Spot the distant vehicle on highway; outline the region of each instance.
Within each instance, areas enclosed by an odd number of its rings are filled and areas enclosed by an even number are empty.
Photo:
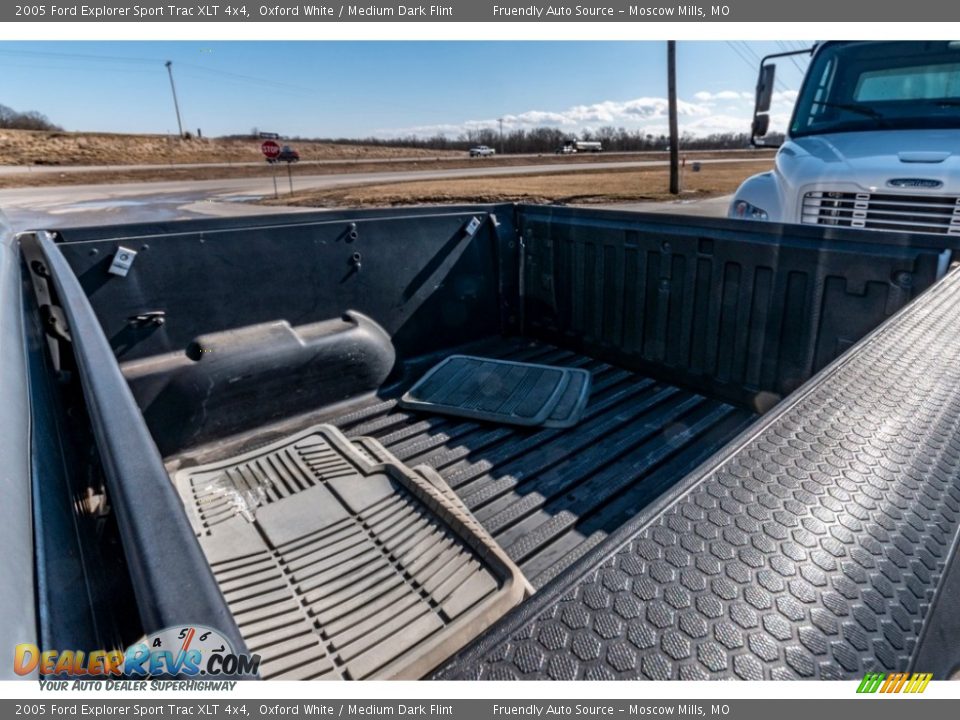
[[[480,145],[470,148],[469,153],[470,157],[486,157],[495,155],[495,149],[485,145]]]
[[[286,162],[291,163],[300,161],[300,157],[299,152],[289,146],[285,145],[282,148],[279,154],[274,158],[267,158],[267,163]]]
[[[598,141],[584,141],[573,139],[565,141],[563,145],[556,150],[556,154],[572,154],[582,152],[591,152],[598,153],[602,151],[602,143]]]

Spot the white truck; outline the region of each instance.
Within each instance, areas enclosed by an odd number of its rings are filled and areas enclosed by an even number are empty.
[[[470,157],[493,157],[496,153],[495,149],[485,145],[478,145],[470,148],[469,153]]]
[[[960,235],[960,41],[873,41],[869,42],[825,42],[803,52],[812,54],[783,142],[776,155],[774,170],[749,177],[738,189],[728,210],[731,218],[858,228],[871,230]],[[768,134],[776,66],[768,61],[795,53],[782,53],[762,59],[752,130],[754,146],[770,146],[761,139]]]

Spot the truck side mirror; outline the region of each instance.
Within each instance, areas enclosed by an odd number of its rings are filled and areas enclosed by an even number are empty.
[[[755,113],[765,113],[771,108],[776,68],[775,64],[770,64],[761,66],[756,89],[756,100]]]
[[[769,114],[765,113],[761,113],[754,116],[752,127],[752,137],[757,138],[764,137],[769,130],[770,118]]]

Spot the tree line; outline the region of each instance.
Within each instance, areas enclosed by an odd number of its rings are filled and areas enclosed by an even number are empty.
[[[669,139],[667,135],[607,126],[601,128],[573,133],[554,127],[506,130],[502,135],[494,128],[470,130],[455,137],[439,134],[429,137],[411,135],[391,138],[377,137],[355,138],[325,138],[287,137],[286,142],[308,141],[355,145],[416,148],[431,150],[467,150],[474,145],[487,145],[502,153],[513,154],[527,153],[536,154],[556,152],[567,140],[600,141],[605,152],[663,151],[669,146]],[[696,136],[686,132],[680,136],[680,149],[687,150],[739,149],[751,146],[749,133],[727,133]],[[0,129],[63,131],[62,127],[52,122],[44,115],[36,111],[19,112],[0,103]],[[253,128],[248,135],[239,134],[222,136],[226,139],[258,138],[258,128]],[[782,140],[782,136],[772,133],[764,139],[769,143]]]
[[[0,104],[0,129],[40,130],[43,131],[62,131],[63,128],[53,123],[44,115],[36,111],[19,112],[7,106]]]
[[[647,133],[641,130],[630,130],[608,126],[593,130],[585,130],[578,133],[570,133],[554,127],[544,127],[505,131],[502,136],[495,128],[468,131],[456,137],[437,135],[431,137],[409,136],[390,138],[375,137],[310,139],[328,142],[346,144],[416,148],[436,150],[466,150],[475,145],[487,145],[503,153],[553,153],[568,140],[600,141],[607,152],[661,151],[667,149],[669,142],[668,135]],[[680,148],[686,150],[737,149],[750,147],[750,135],[745,133],[716,133],[699,137],[686,132],[680,139]],[[767,142],[778,139],[772,134],[766,138]],[[308,138],[287,138],[292,142]]]

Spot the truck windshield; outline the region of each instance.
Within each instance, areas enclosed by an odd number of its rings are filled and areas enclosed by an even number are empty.
[[[865,42],[828,45],[815,55],[798,98],[790,128],[791,137],[828,133],[883,129],[915,129],[960,128],[960,41],[912,42]]]

